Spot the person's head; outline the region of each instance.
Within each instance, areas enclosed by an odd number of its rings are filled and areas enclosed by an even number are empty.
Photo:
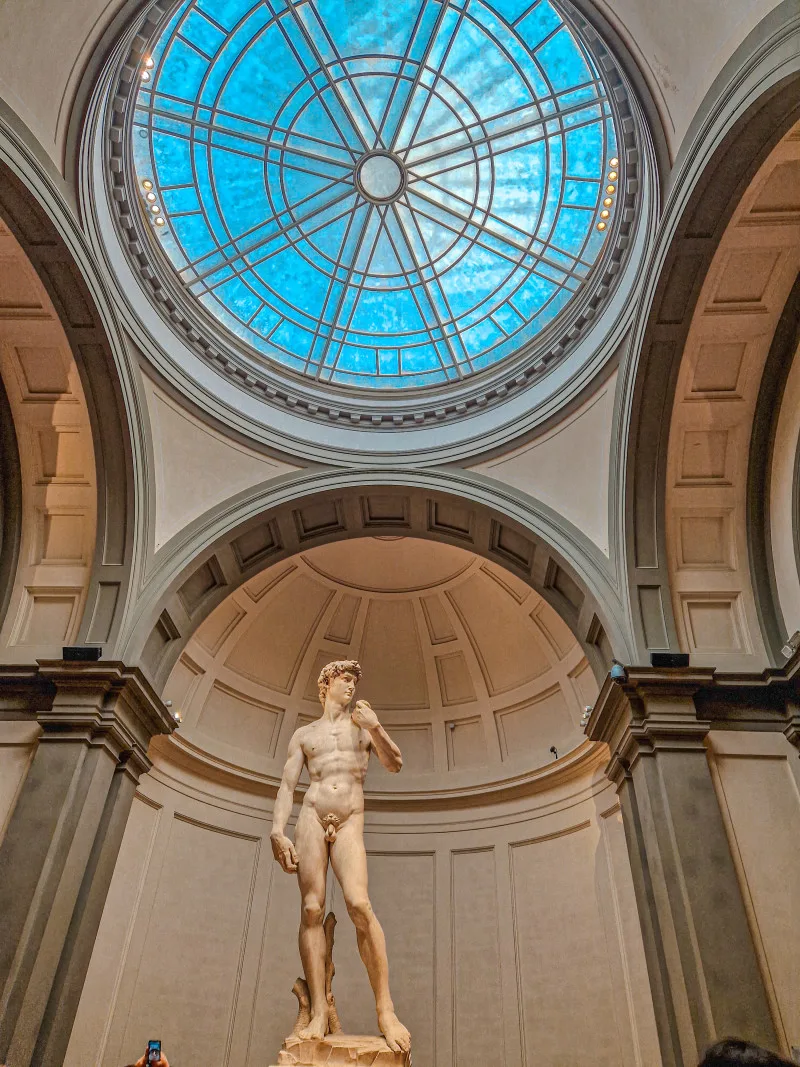
[[[348,703],[352,697],[357,683],[363,674],[358,662],[354,660],[342,660],[329,663],[323,667],[318,679],[318,687],[320,703],[324,706],[329,690],[333,697]]]
[[[772,1052],[761,1047],[740,1039],[725,1039],[708,1048],[698,1067],[736,1067],[748,1065],[755,1067],[795,1067],[792,1063]]]

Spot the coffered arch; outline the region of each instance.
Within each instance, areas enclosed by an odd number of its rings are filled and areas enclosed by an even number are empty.
[[[767,479],[759,486],[751,484],[761,448],[754,453],[751,443],[760,388],[773,338],[800,270],[800,122],[771,151],[738,204],[722,238],[700,294],[678,373],[667,460],[666,534],[673,607],[680,644],[698,665],[730,664],[739,668],[759,669],[771,662],[785,635],[764,634],[750,569],[758,557],[750,552],[752,532],[748,512],[748,477],[756,496],[767,496]]]
[[[694,140],[696,151],[687,150],[680,164],[663,217],[660,241],[653,254],[640,315],[631,338],[630,354],[622,369],[622,387],[625,393],[620,440],[620,493],[617,503],[625,539],[631,621],[636,660],[645,662],[650,650],[681,649],[686,620],[679,628],[673,608],[667,540],[666,497],[671,417],[682,360],[703,287],[730,221],[763,163],[775,146],[800,118],[800,56],[797,21],[793,16],[774,28],[761,49],[745,57],[740,65],[731,64],[707,98],[707,105],[697,120]]]
[[[104,299],[95,266],[60,189],[21,141],[0,125],[0,226],[5,254],[7,302],[0,301],[0,319],[11,332],[5,339],[10,402],[17,423],[23,411],[49,423],[49,437],[30,451],[32,484],[41,497],[58,484],[62,495],[70,485],[83,496],[75,516],[68,513],[73,504],[58,503],[57,526],[68,540],[67,555],[60,563],[70,572],[63,595],[52,585],[55,565],[35,579],[45,581],[41,595],[48,599],[48,623],[39,642],[25,636],[19,655],[58,654],[62,643],[105,643],[114,640],[124,613],[134,555],[134,488],[133,449],[123,368],[127,358],[121,336],[114,334],[113,315]],[[40,550],[53,532],[53,521],[40,501],[26,517],[32,531],[20,559],[20,568],[41,566]],[[8,617],[6,636],[32,634],[24,612],[17,618]],[[80,410],[79,427],[58,427],[60,415]],[[17,574],[19,610],[25,579]],[[77,513],[87,520],[78,525]]]
[[[357,538],[368,536],[415,537],[455,545],[492,561],[532,587],[553,607],[579,639],[598,678],[606,674],[613,655],[622,659],[630,656],[619,593],[609,573],[608,562],[580,532],[549,509],[516,495],[506,494],[479,477],[451,471],[317,472],[241,497],[218,516],[193,525],[178,545],[166,546],[150,572],[138,602],[136,617],[122,649],[126,659],[140,663],[161,686],[190,637],[213,609],[235,589],[269,566],[317,546],[353,538],[353,552],[358,552]]]

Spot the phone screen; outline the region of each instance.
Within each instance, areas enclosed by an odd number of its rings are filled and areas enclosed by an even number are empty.
[[[150,1040],[147,1047],[146,1064],[158,1063],[161,1058],[161,1040]]]

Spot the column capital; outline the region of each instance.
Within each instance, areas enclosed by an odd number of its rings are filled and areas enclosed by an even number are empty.
[[[592,711],[586,731],[590,739],[608,744],[611,759],[606,773],[618,786],[640,756],[654,755],[658,751],[703,749],[705,737],[711,728],[711,721],[698,716],[694,698],[714,671],[684,669],[661,671],[644,668],[629,668],[624,681],[613,681],[607,677]]]
[[[39,660],[35,666],[0,666],[0,684],[3,694],[0,704],[0,718],[32,719],[42,727],[42,742],[81,741],[92,746],[105,746],[117,759],[123,759],[136,779],[151,767],[147,752],[151,738],[158,734],[169,734],[176,728],[177,722],[141,671],[117,661],[83,663],[59,660]]]
[[[726,673],[713,668],[675,668],[629,667],[621,679],[606,678],[584,731],[590,739],[609,745],[611,757],[607,773],[617,785],[637,758],[662,750],[702,748],[708,730],[747,730],[784,732],[790,742],[800,749],[800,649],[783,668],[770,668],[759,673]]]

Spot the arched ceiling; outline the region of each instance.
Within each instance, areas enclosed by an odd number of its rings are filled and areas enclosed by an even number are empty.
[[[692,654],[694,664],[715,666],[723,662],[739,669],[765,667],[771,659],[764,645],[752,582],[749,546],[748,477],[751,461],[750,440],[762,376],[777,324],[800,269],[800,123],[772,150],[739,203],[716,252],[700,295],[681,362],[671,422],[667,474],[667,542],[674,612],[681,647]],[[769,492],[766,483],[755,490],[763,497]]]
[[[228,765],[268,778],[278,776],[291,732],[320,715],[316,682],[321,666],[334,659],[357,658],[365,671],[358,694],[371,702],[405,754],[404,772],[399,784],[376,766],[370,774],[370,789],[431,789],[431,782],[477,783],[503,779],[553,763],[552,745],[561,758],[584,742],[579,720],[596,693],[596,683],[582,649],[565,623],[539,595],[508,571],[455,546],[393,536],[363,538],[316,547],[266,569],[222,602],[191,637],[164,690],[183,718],[178,741]]]

